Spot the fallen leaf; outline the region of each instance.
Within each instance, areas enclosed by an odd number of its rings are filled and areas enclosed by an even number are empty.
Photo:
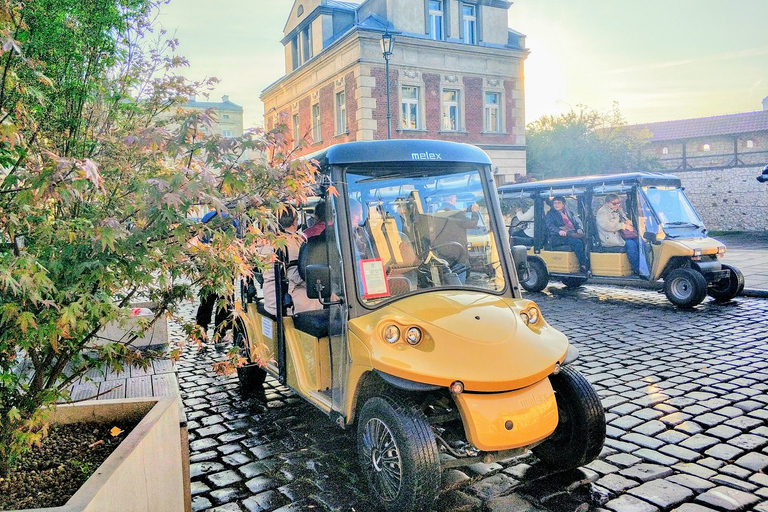
[[[114,437],[115,437],[122,433],[124,431],[117,427],[113,427],[110,431],[111,435]]]

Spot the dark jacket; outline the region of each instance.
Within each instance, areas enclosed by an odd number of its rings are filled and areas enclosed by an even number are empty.
[[[559,236],[559,231],[563,228],[564,224],[561,213],[553,208],[551,208],[545,217],[545,223],[547,231],[547,235],[548,241]],[[575,230],[583,230],[583,226],[581,222],[578,218],[571,214],[571,212],[566,209],[562,210],[570,220],[573,225]]]

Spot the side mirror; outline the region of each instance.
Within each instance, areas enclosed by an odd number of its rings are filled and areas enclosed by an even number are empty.
[[[515,265],[518,266],[522,263],[525,263],[527,260],[527,250],[526,246],[522,245],[516,245],[511,247],[512,255]]]
[[[657,237],[656,233],[654,233],[646,231],[643,235],[643,238],[647,241],[651,243],[653,243],[657,242]]]
[[[306,289],[308,298],[315,299],[327,299],[331,297],[330,276],[330,268],[328,265],[316,264],[306,266]]]

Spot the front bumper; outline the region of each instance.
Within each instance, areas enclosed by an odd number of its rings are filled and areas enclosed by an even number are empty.
[[[504,450],[532,445],[551,435],[558,423],[557,407],[552,387],[547,377],[537,383],[522,389],[501,393],[463,393],[453,396],[459,409],[468,441],[476,448],[483,451],[495,451]]]

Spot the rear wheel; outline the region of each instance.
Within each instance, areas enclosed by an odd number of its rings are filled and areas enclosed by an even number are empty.
[[[524,289],[530,292],[537,292],[542,290],[547,286],[549,279],[549,275],[545,264],[539,258],[530,258],[527,260],[528,268],[527,278],[520,282]]]
[[[688,268],[680,268],[672,271],[664,280],[664,289],[668,300],[679,307],[686,308],[690,308],[697,305],[703,301],[707,293],[707,284],[705,279],[698,271]]]
[[[736,268],[729,265],[723,264],[722,269],[728,271],[728,276],[713,284],[708,290],[709,295],[719,302],[728,302],[742,292],[744,287],[744,278],[742,273]]]
[[[559,280],[568,288],[571,289],[580,287],[586,283],[587,278],[577,277],[564,277]]]
[[[532,450],[546,466],[560,470],[571,470],[589,463],[600,454],[605,440],[606,428],[604,410],[597,394],[587,380],[577,370],[565,365],[558,374],[550,376],[550,381],[554,390],[558,412],[558,424],[552,435]]]
[[[373,397],[366,402],[361,411],[357,431],[358,457],[372,494],[377,501],[389,512],[401,512],[430,510],[439,492],[440,476],[439,455],[434,435],[424,414],[410,402],[388,397]]]
[[[241,322],[236,321],[233,326],[233,338],[234,346],[238,348],[240,355],[246,359],[246,363],[242,366],[237,367],[237,373],[239,382],[242,390],[247,393],[263,391],[263,385],[267,375],[265,369],[255,362],[251,362],[249,346],[245,329]]]

